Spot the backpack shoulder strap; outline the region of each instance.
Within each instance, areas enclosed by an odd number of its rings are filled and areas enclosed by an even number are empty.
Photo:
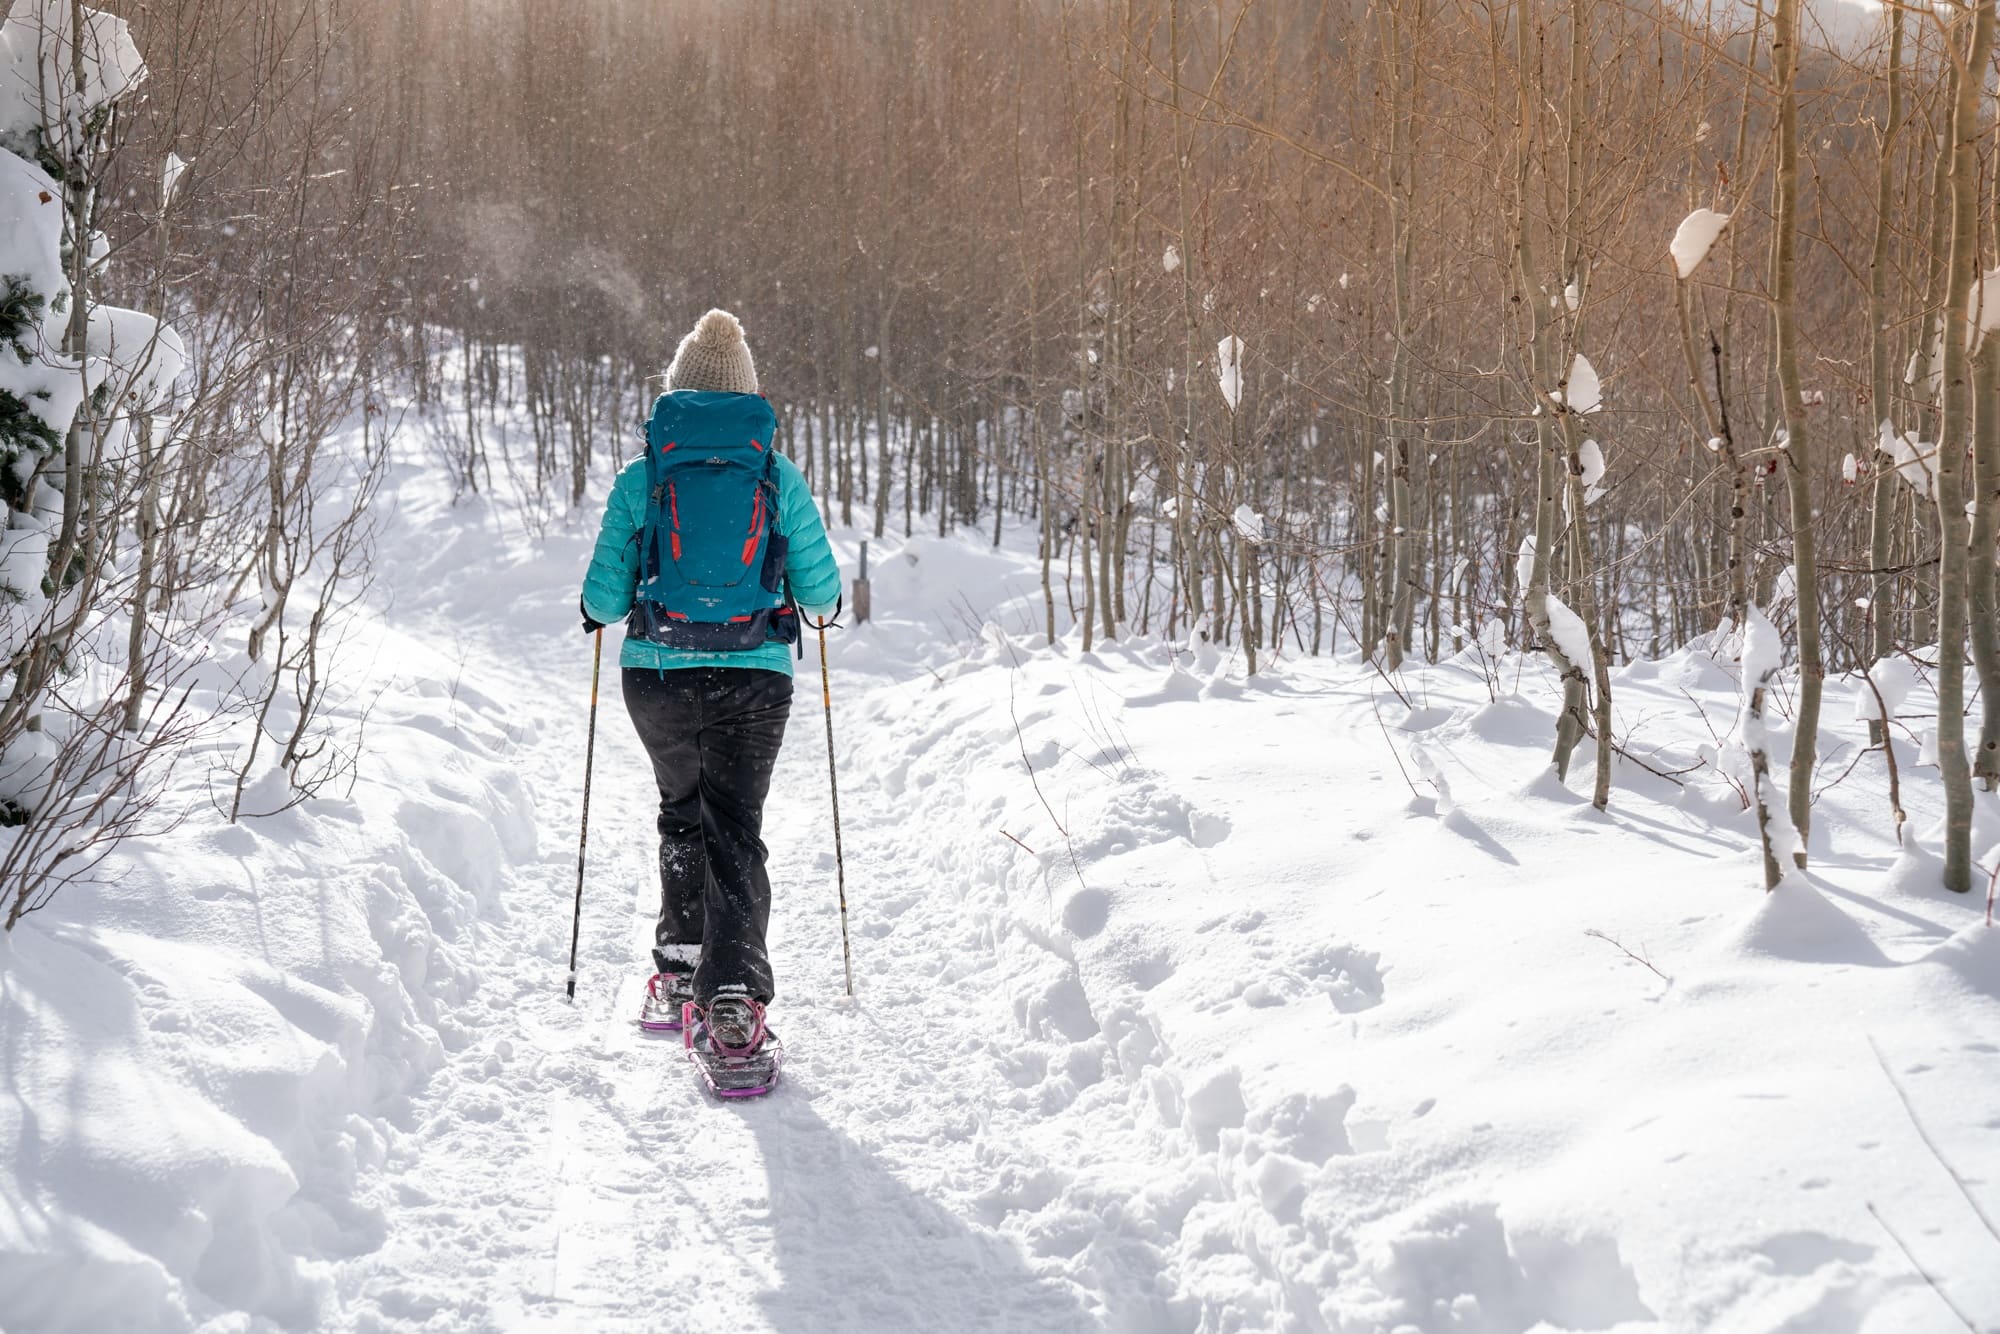
[[[654,433],[649,421],[646,438],[647,496],[640,538],[640,558],[639,581],[642,585],[657,576],[663,567],[665,535],[660,521],[663,508],[665,485],[663,456],[653,437]]]

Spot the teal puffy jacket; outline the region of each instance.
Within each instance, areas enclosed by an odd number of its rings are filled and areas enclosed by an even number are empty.
[[[645,522],[649,492],[646,457],[642,454],[622,467],[612,487],[583,587],[582,604],[590,618],[608,624],[623,620],[632,610],[639,572],[639,538]],[[778,460],[780,530],[790,542],[785,572],[799,609],[816,620],[826,617],[837,608],[842,579],[811,491],[797,465],[781,454]],[[702,652],[671,648],[627,636],[619,660],[622,667],[665,670],[707,666],[758,668],[792,674],[794,652],[787,644],[772,642],[750,651]]]

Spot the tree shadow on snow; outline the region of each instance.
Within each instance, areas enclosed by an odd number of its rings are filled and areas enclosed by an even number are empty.
[[[783,1334],[819,1334],[906,1329],[949,1330],[956,1334],[1027,1330],[1057,1334],[1100,1330],[1065,1286],[1036,1276],[1010,1241],[979,1227],[902,1184],[885,1162],[828,1124],[813,1107],[809,1091],[789,1082],[772,1097],[737,1107],[757,1138],[769,1179],[770,1207],[780,1286],[759,1299],[774,1330]]]

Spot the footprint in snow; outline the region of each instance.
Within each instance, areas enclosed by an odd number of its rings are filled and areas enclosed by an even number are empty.
[[[1287,963],[1270,966],[1259,979],[1239,986],[1234,996],[1253,1008],[1273,1008],[1316,995],[1324,995],[1339,1013],[1352,1014],[1380,1005],[1384,994],[1379,956],[1346,944],[1326,944],[1307,950]]]

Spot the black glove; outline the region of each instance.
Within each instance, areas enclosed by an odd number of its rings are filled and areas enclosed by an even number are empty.
[[[580,597],[578,606],[582,616],[582,630],[587,634],[595,633],[605,628],[605,624],[592,618]]]
[[[817,630],[822,631],[833,628],[845,628],[840,626],[838,619],[844,608],[844,598],[837,594],[836,607],[830,615],[822,620],[814,620],[801,612],[801,619],[806,624]]]

